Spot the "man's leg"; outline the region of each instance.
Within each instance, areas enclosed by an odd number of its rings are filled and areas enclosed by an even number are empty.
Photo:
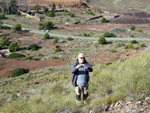
[[[81,101],[81,90],[79,86],[76,86],[75,88],[76,96],[76,100]]]
[[[86,100],[88,96],[88,85],[84,87],[83,88],[83,100]]]

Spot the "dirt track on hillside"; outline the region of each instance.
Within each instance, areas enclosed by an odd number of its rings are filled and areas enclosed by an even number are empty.
[[[30,71],[43,68],[53,66],[61,66],[67,64],[70,60],[55,59],[51,60],[38,60],[40,61],[33,60],[27,61],[29,60],[14,59],[12,59],[0,58],[0,78],[5,76],[9,76],[11,75],[11,71],[17,68],[20,68],[29,69],[29,71]]]

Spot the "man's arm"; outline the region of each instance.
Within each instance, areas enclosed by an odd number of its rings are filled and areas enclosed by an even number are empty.
[[[89,72],[92,72],[93,70],[93,69],[87,61],[87,64]]]
[[[77,70],[76,66],[78,65],[75,63],[74,63],[72,67],[71,72],[72,74],[76,72]]]

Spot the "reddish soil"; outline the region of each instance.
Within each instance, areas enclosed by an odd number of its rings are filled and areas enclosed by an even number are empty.
[[[16,59],[12,59],[0,58],[0,77],[8,76],[11,75],[11,71],[17,68],[21,68],[28,69],[30,71],[43,68],[53,66],[61,66],[67,64],[70,60],[55,59],[51,60],[38,60],[40,61],[32,60],[28,61],[26,60]]]

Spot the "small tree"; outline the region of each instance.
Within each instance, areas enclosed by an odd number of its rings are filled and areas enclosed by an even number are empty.
[[[46,22],[45,25],[45,29],[49,30],[53,29],[54,24],[52,23],[54,22],[48,21],[50,22]]]
[[[17,12],[18,6],[17,5],[17,1],[15,0],[10,0],[9,6],[8,11],[9,9],[9,14],[16,14]]]
[[[11,42],[11,43],[8,48],[9,48],[9,51],[14,52],[18,50],[19,48],[19,46],[17,42]]]
[[[18,69],[14,69],[11,73],[11,77],[16,77],[29,72],[28,71],[28,70],[21,68],[16,68]]]
[[[17,31],[21,31],[22,29],[21,24],[16,24],[15,29]]]
[[[135,30],[136,27],[133,25],[131,25],[130,29],[133,30]]]
[[[107,42],[104,36],[101,36],[98,41],[98,43],[102,45],[107,43]]]
[[[50,35],[47,33],[45,33],[44,37],[45,41],[46,39],[50,39]]]
[[[106,18],[102,17],[101,21],[102,23],[106,23],[107,22]]]
[[[3,49],[4,48],[9,45],[9,39],[5,36],[3,36],[1,40],[0,45]]]
[[[52,10],[55,12],[56,7],[54,2],[52,5]]]

